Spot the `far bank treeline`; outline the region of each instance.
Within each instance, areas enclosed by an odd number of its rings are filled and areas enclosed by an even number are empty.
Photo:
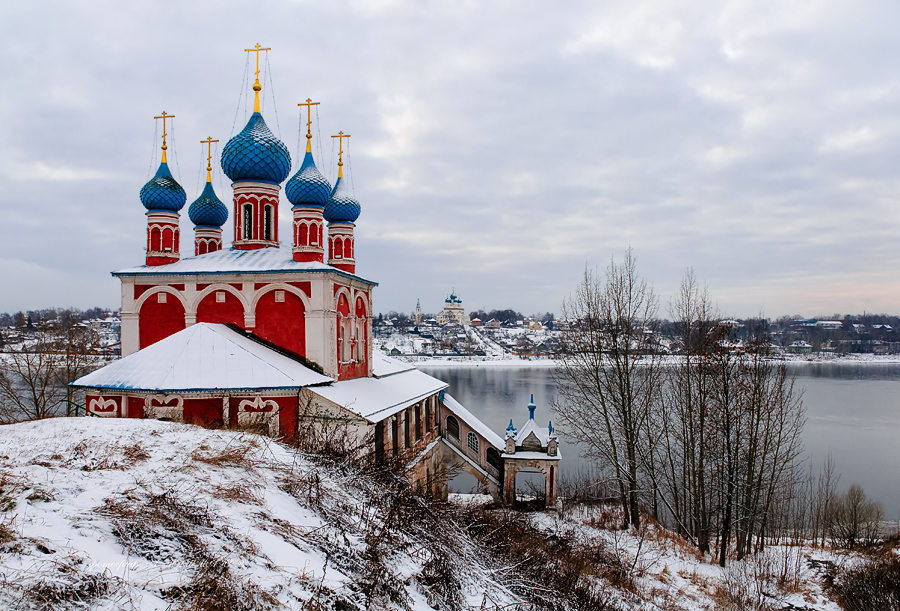
[[[723,567],[729,556],[738,560],[791,533],[799,540],[814,541],[836,536],[837,528],[845,525],[845,509],[855,516],[851,528],[861,541],[875,539],[882,510],[856,490],[852,499],[835,494],[836,478],[830,460],[814,480],[802,456],[801,434],[805,421],[802,395],[783,360],[770,358],[771,341],[765,321],[750,325],[743,340],[736,339],[737,327],[717,313],[710,296],[689,269],[667,308],[673,335],[683,357],[671,362],[652,346],[658,331],[660,306],[652,287],[640,275],[630,249],[620,264],[613,260],[603,273],[587,268],[577,289],[563,304],[562,315],[571,322],[560,333],[561,352],[554,375],[557,386],[556,421],[561,432],[579,441],[601,474],[585,484],[584,497],[616,498],[623,509],[624,526],[640,527],[644,511],[676,531],[703,553],[715,556]]]

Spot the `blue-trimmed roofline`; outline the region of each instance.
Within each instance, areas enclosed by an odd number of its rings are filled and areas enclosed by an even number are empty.
[[[167,266],[146,266],[154,271],[143,271],[111,272],[112,277],[120,277],[169,276],[199,276],[222,275],[239,275],[243,274],[258,275],[277,273],[301,274],[314,273],[333,273],[337,275],[361,281],[372,286],[379,286],[378,282],[369,280],[337,268],[323,269],[319,268],[309,269],[278,269],[254,270],[195,271],[176,272],[159,270]]]

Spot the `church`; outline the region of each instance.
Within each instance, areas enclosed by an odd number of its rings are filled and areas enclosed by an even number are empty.
[[[194,228],[194,256],[180,254],[180,217],[188,197],[167,164],[167,113],[162,113],[162,159],[156,174],[140,189],[140,200],[146,210],[146,256],[143,264],[112,272],[121,283],[122,358],[72,383],[85,391],[87,415],[96,417],[164,419],[210,427],[263,427],[270,435],[291,442],[306,421],[341,422],[372,442],[370,450],[379,462],[405,456],[414,482],[437,496],[447,497],[446,469],[452,464],[475,476],[497,500],[515,500],[515,471],[524,468],[538,469],[545,475],[547,504],[554,507],[560,458],[554,429],[535,425],[533,404],[522,435],[511,425],[503,439],[447,393],[448,384],[376,351],[372,339],[373,296],[378,283],[357,275],[354,231],[362,209],[343,175],[343,142],[349,135],[339,132],[338,174],[333,186],[317,167],[312,153],[311,98],[306,100],[307,152],[293,175],[289,149],[269,129],[260,108],[259,53],[268,50],[256,45],[256,74],[253,112],[244,128],[223,146],[219,166],[231,182],[231,245],[225,245],[223,230],[229,219],[229,209],[212,188],[212,138],[207,139],[207,183],[187,211]],[[292,210],[292,234],[282,244],[277,223],[282,188]]]

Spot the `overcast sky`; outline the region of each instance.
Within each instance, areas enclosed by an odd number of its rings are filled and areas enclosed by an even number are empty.
[[[45,307],[119,306],[119,284],[108,272],[144,261],[145,212],[137,196],[158,153],[153,116],[165,110],[176,115],[170,165],[192,201],[199,194],[205,164],[199,141],[209,135],[225,143],[246,122],[242,87],[247,59],[243,49],[258,43],[269,48],[264,117],[298,162],[300,113],[296,103],[310,97],[319,102],[316,146],[318,167],[334,178],[331,133],[350,132],[352,182],[363,209],[357,229],[358,274],[377,281],[375,311],[412,310],[418,297],[426,311],[437,311],[453,286],[468,309],[513,307],[526,313],[558,311],[561,299],[573,290],[585,265],[604,266],[632,245],[642,272],[655,286],[664,308],[686,268],[692,265],[724,312],[736,316],[900,311],[900,35],[900,2],[676,2],[291,2],[92,2],[4,2],[0,7],[2,74],[0,137],[0,312]],[[182,253],[193,254],[192,232],[186,206],[182,215]],[[231,187],[214,162],[214,182],[220,198],[230,203]],[[281,200],[281,237],[289,236],[290,206]]]

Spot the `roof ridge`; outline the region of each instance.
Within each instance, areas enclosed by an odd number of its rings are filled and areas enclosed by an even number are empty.
[[[233,323],[223,323],[224,326],[243,337],[292,360],[317,373],[325,375],[324,370],[320,365],[304,356],[258,336],[244,329]],[[263,361],[269,365],[288,375],[275,365],[267,361]],[[242,345],[241,349],[251,354],[253,354]],[[252,355],[259,360],[263,360],[257,355]]]

